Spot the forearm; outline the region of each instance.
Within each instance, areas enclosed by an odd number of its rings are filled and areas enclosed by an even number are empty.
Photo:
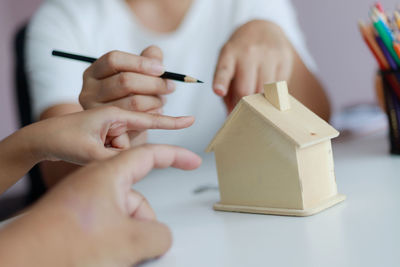
[[[29,126],[18,131],[0,142],[0,194],[5,191],[14,184],[22,177],[36,164],[41,160],[40,152],[39,154],[29,132]]]
[[[47,187],[52,187],[60,181],[69,174],[76,170],[80,166],[69,163],[60,161],[58,162],[49,161],[45,161],[40,164],[40,169],[42,177]],[[74,104],[62,104],[50,107],[41,114],[40,120],[43,120],[68,114],[79,112],[83,110],[79,104]]]
[[[322,118],[327,121],[329,121],[331,113],[331,109],[329,100],[326,93],[323,88],[323,87],[316,77],[308,69],[296,51],[294,54],[295,55],[293,69],[291,77],[289,81],[289,87],[291,91],[291,94],[295,97],[306,106]]]

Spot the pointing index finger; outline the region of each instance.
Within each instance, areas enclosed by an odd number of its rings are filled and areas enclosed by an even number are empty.
[[[135,112],[134,114],[130,114],[129,118],[127,118],[127,125],[128,131],[139,130],[154,129],[158,129],[173,130],[186,128],[190,126],[194,123],[194,117],[191,116],[175,117],[166,116],[158,114],[141,113]]]
[[[220,96],[225,96],[228,92],[229,87],[235,73],[235,58],[226,46],[221,50],[221,51],[216,68],[214,76],[213,88],[215,93]]]

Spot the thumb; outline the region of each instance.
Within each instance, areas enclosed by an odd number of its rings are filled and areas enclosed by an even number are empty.
[[[146,260],[155,258],[163,255],[168,251],[172,244],[172,234],[167,226],[156,221],[148,221],[132,220],[127,226],[131,228],[127,231],[127,243],[128,241],[127,247],[128,255],[132,256],[131,260],[131,264],[135,265]]]
[[[193,170],[200,166],[201,162],[201,158],[194,153],[183,148],[169,145],[143,145],[132,149],[122,152],[117,156],[112,158],[104,163],[103,166],[113,172],[113,176],[118,176],[125,181],[125,184],[134,184],[143,178],[152,168],[166,168],[171,166],[177,168],[185,170]]]

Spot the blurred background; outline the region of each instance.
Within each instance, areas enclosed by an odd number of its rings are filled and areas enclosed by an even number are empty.
[[[362,40],[357,27],[358,18],[366,19],[372,0],[354,0],[350,1],[344,0],[329,1],[313,0],[292,0],[297,10],[299,21],[307,39],[308,46],[318,65],[319,69],[318,75],[328,92],[332,102],[334,112],[337,113],[349,106],[362,103],[375,103],[374,84],[374,72],[376,72],[377,66]],[[14,101],[13,56],[13,39],[17,29],[28,20],[31,15],[40,4],[42,0],[0,0],[0,7],[0,119],[1,123],[0,130],[0,139],[4,138],[18,128],[17,111]],[[400,1],[388,0],[381,1],[387,11],[392,11]],[[22,182],[18,187],[24,187]]]
[[[341,0],[332,1],[310,0],[292,0],[297,10],[299,21],[306,36],[309,48],[319,67],[318,75],[330,95],[335,113],[350,105],[366,102],[374,102],[373,74],[376,70],[376,64],[361,38],[357,28],[357,21],[361,18],[366,19],[369,7],[374,1],[364,0],[355,0],[351,1]],[[13,101],[13,46],[12,42],[15,32],[21,24],[25,22],[40,4],[41,0],[1,0],[0,5],[0,34],[1,38],[0,47],[0,118],[2,123],[0,129],[0,138],[7,136],[17,128],[16,110]],[[398,2],[394,0],[381,0],[387,10],[393,10]]]

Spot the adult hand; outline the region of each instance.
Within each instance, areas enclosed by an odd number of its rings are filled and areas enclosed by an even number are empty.
[[[85,72],[83,76],[83,87],[79,99],[80,103],[85,110],[104,105],[110,105],[119,107],[126,110],[142,112],[157,113],[162,113],[162,108],[165,102],[164,95],[172,93],[175,89],[175,85],[174,81],[161,79],[159,76],[165,72],[163,64],[162,66],[163,55],[162,51],[156,46],[150,46],[144,50],[140,56],[118,51],[113,51],[106,54],[93,63]],[[148,139],[145,131],[141,135],[127,134],[125,139],[129,141],[133,146],[143,144]]]
[[[164,67],[162,64],[163,55],[161,50],[155,46],[150,46],[143,51],[141,56],[118,51],[113,51],[106,54],[93,63],[85,72],[83,76],[83,87],[79,99],[80,103],[85,110],[104,105],[110,105],[119,107],[127,110],[144,112],[155,111],[159,109],[163,106],[163,100],[161,96],[171,93],[175,90],[175,86],[174,82],[158,77],[164,73]]]
[[[128,131],[137,135],[148,129],[180,129],[188,127],[194,123],[194,117],[170,117],[157,114],[151,114],[127,111],[114,107],[101,107],[94,109],[41,121],[22,129],[26,133],[27,143],[33,148],[29,149],[37,156],[38,161],[47,160],[61,160],[82,165],[94,160],[98,160],[110,157],[116,154],[122,150],[128,149],[130,146],[126,139]]]
[[[271,22],[260,20],[255,20],[245,24],[236,30],[222,49],[219,58],[214,77],[213,89],[216,94],[224,98],[225,103],[229,112],[231,112],[239,100],[244,96],[256,93],[262,92],[263,88],[263,84],[283,80],[289,80],[292,72],[295,54],[294,49],[279,26]]]
[[[171,244],[171,235],[167,227],[157,221],[154,213],[146,199],[140,194],[132,189],[132,185],[139,181],[153,168],[166,168],[170,166],[186,170],[196,169],[200,164],[202,160],[196,155],[182,148],[162,145],[146,145],[121,153],[117,156],[105,161],[93,163],[79,170],[62,181],[25,215],[0,232],[0,254],[4,265],[15,266],[130,266],[144,260],[160,256],[166,252]]]

